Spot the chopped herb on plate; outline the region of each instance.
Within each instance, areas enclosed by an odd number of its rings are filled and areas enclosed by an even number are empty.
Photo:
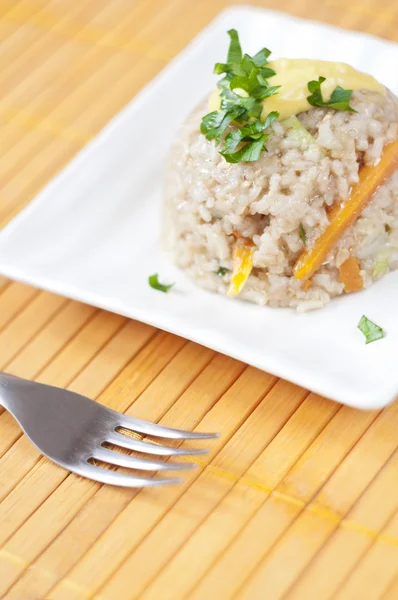
[[[360,319],[358,326],[360,330],[364,335],[366,339],[366,344],[370,343],[383,338],[384,336],[384,332],[382,328],[371,321],[364,315]]]
[[[152,288],[162,292],[166,293],[174,286],[174,282],[173,284],[164,284],[160,283],[158,278],[158,274],[157,273],[150,276],[149,276],[148,280],[149,284]]]
[[[321,84],[327,79],[321,76],[316,80],[310,81],[307,85],[308,89],[311,94],[307,99],[311,106],[331,108],[335,110],[352,112],[356,112],[349,104],[353,91],[354,90],[345,90],[340,86],[336,87],[331,96],[329,101],[325,102],[323,99],[321,88]]]
[[[271,134],[265,132],[280,115],[275,111],[269,113],[263,123],[261,116],[263,109],[263,100],[277,93],[279,86],[270,86],[267,80],[276,74],[272,69],[266,66],[271,52],[265,47],[252,57],[242,53],[238,33],[234,28],[227,32],[231,40],[226,63],[216,63],[214,73],[218,75],[224,74],[223,79],[218,82],[220,98],[220,109],[203,116],[201,124],[201,133],[205,135],[208,140],[215,140],[219,145],[227,127],[231,128],[223,141],[223,145],[219,152],[228,163],[251,162],[258,160],[262,151],[266,150],[264,143]]]

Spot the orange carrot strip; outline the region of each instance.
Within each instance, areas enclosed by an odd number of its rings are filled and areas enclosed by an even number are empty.
[[[360,271],[359,265],[357,260],[354,256],[350,256],[344,263],[342,263],[339,269],[340,273],[340,277],[343,284],[345,292],[350,293],[359,291],[363,289],[363,280],[361,276]]]
[[[369,202],[377,189],[387,178],[391,176],[398,166],[398,139],[396,141],[386,146],[380,161],[376,166],[365,166],[361,169],[358,183],[353,186],[349,199],[334,208],[329,214],[329,224],[324,232],[316,241],[313,247],[302,254],[299,258],[294,268],[294,276],[300,280],[305,280],[311,277],[325,261],[328,255],[343,234],[355,221]]]
[[[303,283],[302,288],[305,291],[309,290],[312,284],[312,280],[310,279],[308,279]]]
[[[229,288],[227,294],[229,296],[233,296],[239,294],[243,288],[253,268],[253,260],[254,246],[244,238],[238,238],[234,247],[233,256],[234,261],[233,268],[233,272]]]

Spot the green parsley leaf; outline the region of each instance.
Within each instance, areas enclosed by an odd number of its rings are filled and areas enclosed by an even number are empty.
[[[218,75],[228,72],[229,68],[228,64],[224,63],[216,63],[213,70],[214,74]]]
[[[262,68],[258,71],[257,76],[257,78],[260,84],[266,86],[268,85],[267,79],[273,77],[276,73],[272,68],[266,67],[267,68]]]
[[[227,63],[230,64],[240,63],[242,59],[242,52],[240,44],[238,32],[234,29],[227,31],[230,38],[230,44],[227,57]]]
[[[261,136],[266,127],[268,127],[270,123],[266,126],[259,120],[257,120],[252,123],[245,125],[240,129],[241,138],[243,139],[250,138],[255,139]]]
[[[304,245],[306,245],[307,238],[305,230],[302,224],[303,223],[300,223],[299,228],[299,233]]]
[[[244,54],[239,69],[247,76],[249,76],[256,67],[252,59],[248,54]]]
[[[267,60],[272,52],[266,48],[264,48],[261,50],[255,55],[252,58],[253,63],[258,67],[262,67],[268,62]]]
[[[241,116],[243,121],[248,121],[250,117],[256,118],[261,115],[262,104],[257,103],[254,98],[241,96],[237,94],[229,88],[230,82],[228,82],[228,87],[221,87],[221,110],[226,110],[228,113],[239,112],[239,116]]]
[[[235,129],[226,135],[223,148],[221,152],[223,156],[226,154],[230,154],[235,151],[237,147],[242,140],[242,135],[240,129]]]
[[[227,111],[214,111],[204,116],[201,123],[200,130],[201,128],[201,133],[205,134],[206,138],[210,140],[215,138],[217,134],[222,122],[226,115]]]
[[[260,156],[262,150],[264,150],[264,141],[267,139],[268,135],[262,135],[258,140],[248,143],[239,150],[235,152],[231,153],[227,153],[221,152],[227,162],[231,163],[246,162],[253,162],[258,160]]]
[[[232,91],[236,89],[242,89],[246,91],[247,92],[249,92],[250,88],[250,83],[248,78],[243,76],[236,76],[231,79],[229,86]]]
[[[225,267],[220,266],[217,272],[216,273],[219,277],[223,277],[225,275],[229,272],[229,269]]]
[[[321,76],[317,81],[315,80],[308,82],[307,87],[312,96],[306,98],[311,105],[316,106],[323,105],[323,99],[321,89],[321,84],[327,79]]]
[[[370,343],[383,338],[384,337],[384,333],[383,329],[370,320],[364,315],[360,319],[358,326],[360,330],[364,335],[366,339],[366,344]]]
[[[257,86],[257,87],[252,90],[251,89],[250,95],[254,98],[261,101],[273,95],[275,95],[280,88],[282,86],[271,86],[267,87],[261,86]]]
[[[279,118],[279,113],[276,111],[271,111],[267,116],[263,124],[263,128],[264,130],[266,129],[275,121]]]
[[[333,92],[328,102],[324,102],[320,85],[327,79],[321,76],[316,80],[308,82],[307,86],[311,95],[306,98],[311,106],[331,108],[335,110],[353,112],[357,112],[349,106],[353,90],[344,90],[341,86],[337,86]]]
[[[254,57],[242,53],[238,33],[234,28],[228,31],[230,42],[226,63],[216,63],[214,71],[217,75],[224,74],[223,78],[217,84],[220,91],[220,110],[211,112],[203,117],[200,129],[209,141],[215,139],[218,145],[228,127],[230,129],[224,139],[222,148],[218,151],[229,162],[252,162],[258,159],[262,151],[266,149],[263,142],[271,135],[264,132],[280,115],[276,112],[270,113],[262,124],[261,117],[263,110],[263,100],[277,93],[280,86],[272,86],[268,85],[268,79],[275,75],[275,71],[266,66],[271,51],[263,47]]]
[[[239,115],[238,111],[234,112],[225,110],[218,111],[214,111],[206,115],[202,120],[200,128],[202,133],[205,135],[208,140],[216,139],[218,143],[225,130],[231,122]]]
[[[164,293],[166,293],[175,285],[174,283],[168,285],[160,283],[158,279],[158,275],[157,273],[150,276],[149,276],[148,280],[149,284],[152,288],[160,291]]]
[[[263,133],[278,117],[280,114],[273,110],[267,117],[264,123],[258,120],[250,124],[244,126],[239,129],[234,130],[227,135],[224,141],[224,146],[220,152],[227,162],[231,163],[244,162],[253,162],[259,159],[262,150],[265,150],[264,143],[271,135]],[[248,142],[237,151],[235,151],[240,142]]]
[[[353,90],[344,90],[341,86],[337,86],[333,92],[329,101],[328,104],[330,107],[336,110],[345,110],[351,112],[357,112],[349,106],[349,102],[350,102]]]

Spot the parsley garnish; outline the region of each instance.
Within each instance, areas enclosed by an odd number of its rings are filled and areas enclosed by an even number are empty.
[[[216,273],[219,277],[223,277],[227,273],[229,272],[229,269],[225,267],[220,266],[217,272]]]
[[[214,74],[226,74],[218,83],[221,99],[220,110],[214,111],[204,116],[202,120],[200,129],[209,141],[215,139],[218,145],[228,125],[232,129],[226,136],[222,147],[219,151],[226,161],[232,163],[257,161],[265,147],[264,143],[271,133],[264,133],[279,116],[278,112],[270,112],[263,123],[260,118],[263,110],[263,100],[277,93],[279,86],[269,86],[267,79],[276,74],[273,70],[266,66],[271,52],[265,47],[252,57],[242,53],[238,33],[234,28],[228,31],[230,42],[226,63],[215,63]]]
[[[149,285],[153,288],[162,292],[167,293],[174,285],[174,283],[168,285],[160,283],[158,279],[158,275],[157,273],[152,275],[148,278]]]
[[[349,104],[353,91],[354,90],[344,90],[341,86],[337,86],[333,92],[328,102],[324,102],[320,85],[327,79],[321,76],[316,80],[308,82],[307,86],[311,95],[306,98],[311,106],[331,108],[335,110],[354,112],[356,112]]]
[[[300,223],[299,228],[299,233],[304,245],[306,244],[307,238],[305,230],[302,224],[303,223]]]
[[[383,329],[370,320],[364,315],[360,319],[358,326],[360,330],[364,335],[366,339],[366,344],[370,343],[383,338],[384,337],[384,333]]]

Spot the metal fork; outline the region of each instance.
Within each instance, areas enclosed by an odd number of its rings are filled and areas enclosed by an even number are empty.
[[[51,386],[22,379],[0,372],[0,404],[13,415],[23,430],[39,451],[61,466],[79,475],[103,483],[127,487],[142,487],[181,482],[181,478],[148,478],[131,475],[97,466],[88,461],[93,459],[115,466],[126,467],[141,471],[155,471],[188,469],[197,466],[192,462],[165,462],[123,454],[103,447],[104,442],[145,454],[167,457],[197,455],[206,453],[207,449],[185,449],[156,444],[131,437],[117,431],[118,428],[125,428],[141,434],[177,440],[201,440],[219,437],[218,434],[191,432],[170,428],[133,418],[105,407],[79,394]]]

